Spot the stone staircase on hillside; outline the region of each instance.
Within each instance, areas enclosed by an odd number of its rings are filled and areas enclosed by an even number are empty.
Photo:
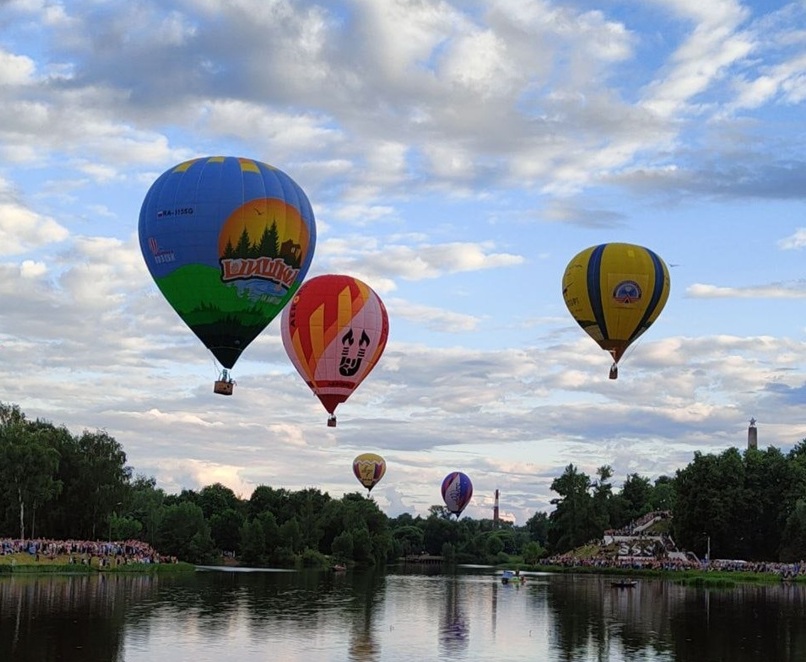
[[[644,533],[658,522],[671,516],[670,511],[655,511],[648,513],[621,529],[604,531],[602,546],[615,548],[615,557],[621,559],[653,559],[664,558],[685,560],[686,553],[678,549],[670,535],[666,534],[650,534]]]

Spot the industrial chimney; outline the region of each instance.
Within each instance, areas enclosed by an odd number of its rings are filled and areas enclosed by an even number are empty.
[[[494,528],[498,528],[499,524],[499,490],[497,489],[495,490],[494,513],[493,511]]]

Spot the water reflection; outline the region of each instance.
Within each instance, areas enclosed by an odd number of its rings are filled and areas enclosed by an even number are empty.
[[[752,584],[717,590],[691,588],[664,581],[643,581],[634,589],[614,589],[606,579],[586,576],[555,577],[547,599],[554,621],[551,630],[552,646],[560,652],[559,660],[568,661],[583,659],[594,649],[598,659],[605,659],[615,651],[622,660],[671,660],[682,662],[781,660],[785,661],[806,659],[806,632],[804,625],[806,594],[803,586],[756,585]]]
[[[349,660],[359,662],[373,662],[380,659],[380,649],[373,632],[373,616],[376,611],[381,608],[385,593],[385,576],[380,572],[374,571],[363,575],[359,573],[350,584],[353,595],[347,611],[353,614],[350,639]]]
[[[492,570],[453,573],[377,572],[336,574],[328,572],[207,572],[168,576],[108,575],[57,577],[0,577],[0,661],[48,661],[165,662],[281,659],[285,661],[326,659],[365,662],[422,659],[470,660],[481,659],[634,662],[702,662],[717,661],[746,662],[806,659],[806,586],[748,585],[722,590],[704,590],[648,579],[631,589],[616,589],[603,577],[559,575],[532,576],[524,586],[503,586]]]
[[[440,652],[447,656],[465,651],[468,647],[469,629],[469,624],[463,608],[464,596],[462,592],[465,585],[456,575],[447,579],[444,594],[444,607],[440,614],[439,634]]]
[[[21,576],[3,577],[0,581],[0,660],[35,661],[84,659],[89,660],[118,660],[122,649],[123,624],[126,619],[126,604],[130,599],[142,600],[153,590],[151,577],[128,577],[113,575],[35,577]]]

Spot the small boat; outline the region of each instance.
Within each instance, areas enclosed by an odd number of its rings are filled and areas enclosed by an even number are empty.
[[[502,584],[519,583],[525,583],[525,577],[521,575],[510,570],[504,570],[501,576],[501,580]]]
[[[636,587],[638,583],[637,580],[620,580],[616,581],[611,581],[611,588],[632,588]]]

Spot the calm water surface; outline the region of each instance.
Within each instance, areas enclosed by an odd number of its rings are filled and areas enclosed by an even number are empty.
[[[0,577],[0,661],[138,662],[309,661],[513,660],[622,662],[627,661],[753,662],[806,661],[806,588],[789,585],[746,585],[731,589],[708,590],[684,587],[665,581],[643,579],[635,589],[614,589],[606,577],[531,574],[523,586],[502,585],[491,568],[464,568],[450,574],[399,571],[347,573],[264,571],[249,572],[203,571],[175,576],[118,576]]]

